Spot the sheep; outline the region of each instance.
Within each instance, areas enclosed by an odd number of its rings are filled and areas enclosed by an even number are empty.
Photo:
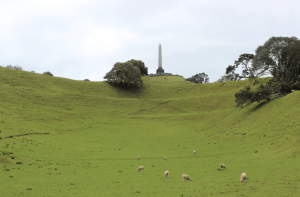
[[[244,171],[241,175],[240,180],[240,182],[245,182],[247,178],[247,175]]]
[[[167,159],[168,158],[164,157],[164,161],[167,161]]]
[[[169,177],[169,171],[165,171],[164,173],[164,177],[167,178]]]
[[[139,156],[137,156],[137,160],[139,160]]]
[[[291,90],[291,92],[294,92],[296,90]]]
[[[193,150],[193,153],[196,154],[196,150]]]
[[[226,170],[226,168],[225,164],[221,163],[220,166],[221,169],[225,168]]]
[[[139,166],[137,170],[138,171],[142,170],[145,171],[144,168],[144,166]]]
[[[182,181],[187,180],[193,181],[192,180],[189,176],[190,175],[182,174],[182,180],[181,178]]]

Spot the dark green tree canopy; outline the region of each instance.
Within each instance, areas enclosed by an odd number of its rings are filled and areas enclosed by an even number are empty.
[[[258,46],[255,52],[255,55],[251,54],[241,54],[238,60],[234,62],[234,66],[230,65],[226,68],[226,78],[234,81],[239,80],[243,78],[254,78],[261,77],[267,75],[271,75],[279,80],[286,81],[297,81],[300,74],[300,40],[295,37],[271,37],[264,45]],[[239,65],[242,65],[243,70],[241,75],[235,72]]]
[[[270,74],[274,77],[285,78],[287,79],[293,76],[293,72],[295,77],[299,72],[299,60],[300,60],[299,56],[300,40],[295,37],[272,37],[262,46],[257,47],[255,56],[253,60],[252,66],[254,71],[256,72],[258,77]]]
[[[143,82],[141,78],[142,77],[140,69],[136,66],[134,66],[131,62],[127,62],[123,63],[118,62],[114,64],[114,65],[110,72],[107,73],[104,77],[105,80],[106,78],[108,82],[113,84],[114,85],[136,85]]]
[[[289,83],[279,81],[274,78],[270,79],[265,85],[261,84],[255,91],[251,91],[251,87],[250,86],[246,86],[246,87],[235,94],[236,100],[235,99],[236,105],[236,107],[240,107],[242,108],[247,106],[253,103],[254,102],[266,102],[276,98],[281,97],[291,92],[291,87]],[[299,85],[298,83],[298,89],[299,87],[300,83]],[[295,89],[297,88],[295,85]]]
[[[203,72],[204,73],[200,73],[195,75],[191,77],[186,79],[185,81],[189,81],[193,83],[200,84],[204,83],[208,83],[209,81],[208,75]]]
[[[132,59],[126,62],[128,62],[132,63],[132,64],[140,69],[142,75],[148,75],[148,68],[146,67],[145,66],[144,62],[143,62],[139,60],[136,60]]]

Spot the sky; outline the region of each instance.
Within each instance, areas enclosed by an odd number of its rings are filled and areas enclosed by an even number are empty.
[[[300,0],[171,0],[32,0],[0,0],[0,65],[4,67],[9,65],[22,67],[26,71],[34,71],[38,73],[50,71],[54,76],[78,80],[104,81],[103,77],[110,71],[116,62],[125,62],[132,59],[143,61],[148,69],[148,73],[155,73],[158,66],[158,47],[161,42],[162,48],[162,66],[166,73],[177,74],[187,78],[199,73],[205,72],[208,76],[210,82],[215,82],[224,74],[228,65],[232,65],[239,55],[245,53],[255,54],[255,49],[266,42],[271,37],[295,37],[300,38]]]

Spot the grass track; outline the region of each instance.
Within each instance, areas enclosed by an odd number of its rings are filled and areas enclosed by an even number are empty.
[[[186,81],[181,77],[170,76],[166,77],[143,77],[144,83],[142,88],[125,90],[111,86],[105,82],[92,82],[78,81],[15,70],[0,67],[0,127],[2,140],[0,140],[1,196],[209,196],[213,195],[228,196],[300,196],[299,161],[299,132],[300,92],[298,91],[265,104],[256,104],[246,109],[235,108],[234,94],[247,85],[254,86],[248,80],[236,82],[216,83],[196,85]],[[249,179],[247,183],[239,183],[239,177],[242,172],[247,172]],[[188,182],[181,182],[182,173],[189,174],[194,181]],[[23,134],[35,132],[51,134],[29,135],[9,138],[5,136]],[[221,162],[226,164],[227,170],[217,171]],[[170,176],[167,180],[162,176],[165,170],[170,170]],[[141,165],[145,166],[145,172],[137,172],[136,168]],[[259,81],[264,84],[269,78],[264,78]],[[244,131],[247,135],[233,135]],[[164,156],[168,158],[167,162],[162,161]],[[191,152],[197,149],[197,155]],[[142,159],[136,160],[137,154]]]

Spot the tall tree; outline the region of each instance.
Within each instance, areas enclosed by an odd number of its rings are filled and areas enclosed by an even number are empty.
[[[280,63],[273,68],[272,73],[273,77],[277,79],[279,81],[285,81],[291,83],[295,83],[299,80],[300,70],[300,43],[298,44],[292,44],[282,49]]]
[[[263,44],[265,45],[257,47],[255,56],[253,59],[252,68],[256,71],[258,76],[262,76],[270,74],[274,77],[278,77],[281,78],[286,76],[288,80],[288,76],[291,70],[298,70],[297,68],[299,65],[299,54],[300,40],[295,37],[272,37]]]

